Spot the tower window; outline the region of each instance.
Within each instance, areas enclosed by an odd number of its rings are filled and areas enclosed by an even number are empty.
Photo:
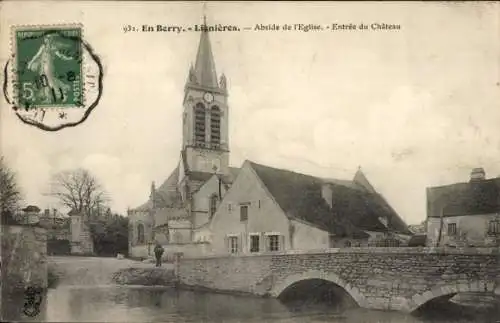
[[[215,195],[212,195],[210,199],[209,212],[210,218],[212,218],[213,217],[215,213],[217,208],[218,196],[214,194]]]
[[[205,142],[206,125],[205,114],[205,106],[201,103],[196,104],[194,111],[195,113],[195,125],[194,129],[195,141],[195,145],[203,145]]]
[[[210,125],[211,143],[212,147],[217,148],[219,148],[220,142],[220,122],[221,116],[220,109],[216,106],[215,106],[211,108],[210,115]]]

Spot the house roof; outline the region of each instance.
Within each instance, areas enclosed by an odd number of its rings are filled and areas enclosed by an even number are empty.
[[[29,205],[23,209],[22,210],[22,211],[27,212],[38,212],[36,213],[40,212],[41,209],[38,207],[33,205]]]
[[[293,219],[298,219],[314,225],[323,230],[342,236],[348,236],[366,237],[366,234],[356,228],[349,222],[335,216],[326,202],[322,197],[321,192],[323,181],[315,177],[286,170],[278,169],[250,162],[251,166],[279,205],[288,216]]]
[[[334,212],[343,217],[348,217],[351,222],[357,227],[369,231],[386,231],[388,228],[390,231],[408,234],[411,234],[406,225],[380,194],[356,189],[352,189],[341,185],[331,185],[333,199],[332,206]],[[388,222],[385,224],[383,223],[384,219]]]
[[[389,230],[404,233],[410,233],[405,224],[380,195],[361,188],[352,182],[340,181],[325,179],[281,169],[274,168],[250,162],[251,166],[280,206],[289,217],[300,219],[331,232],[341,227],[345,234],[361,230],[374,231],[385,231],[387,227],[379,220],[386,217]],[[326,184],[330,184],[333,200],[331,209],[322,196],[322,187]]]
[[[443,201],[443,216],[452,216],[475,215],[487,214],[500,212],[500,178],[492,178],[494,179],[489,179],[467,182],[469,183],[458,183],[450,185],[433,188],[430,190],[438,191],[442,197]]]

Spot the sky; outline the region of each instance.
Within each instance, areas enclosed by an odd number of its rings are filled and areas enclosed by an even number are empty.
[[[472,167],[484,167],[487,178],[500,176],[500,12],[498,3],[381,3],[285,3],[209,3],[205,10],[208,24],[223,24],[252,27],[257,24],[365,24],[380,23],[401,25],[399,30],[332,31],[312,32],[290,31],[247,31],[210,33],[218,75],[224,73],[228,80],[230,118],[229,122],[230,164],[239,166],[246,160],[317,176],[350,180],[360,165],[374,187],[385,197],[408,224],[420,223],[426,216],[426,187],[468,181]],[[152,180],[160,185],[178,163],[181,146],[181,124],[183,91],[190,65],[195,58],[199,37],[198,33],[123,33],[124,25],[163,24],[188,26],[201,23],[203,11],[202,3],[122,2],[7,2],[0,3],[0,60],[3,66],[11,54],[10,26],[64,23],[83,23],[84,38],[102,59],[104,76],[102,98],[88,119],[77,127],[47,132],[21,122],[2,97],[0,113],[0,151],[17,175],[26,203],[46,207],[56,207],[55,202],[45,196],[51,175],[64,170],[84,167],[96,175],[112,198],[111,205],[114,211],[122,213],[147,201]]]

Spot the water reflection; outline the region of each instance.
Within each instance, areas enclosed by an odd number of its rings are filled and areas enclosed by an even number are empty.
[[[455,317],[430,314],[414,316],[401,313],[373,311],[357,308],[343,309],[328,303],[297,302],[284,304],[278,300],[218,294],[155,288],[106,286],[86,288],[80,287],[60,287],[54,290],[50,290],[43,304],[42,313],[34,318],[23,317],[14,298],[9,298],[9,302],[3,305],[4,320],[13,321],[88,322],[243,322],[292,322],[371,323],[375,322],[394,323],[443,323],[460,322],[464,323],[481,322],[495,322],[496,316]]]

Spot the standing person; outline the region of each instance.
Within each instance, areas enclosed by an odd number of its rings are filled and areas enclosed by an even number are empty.
[[[161,267],[161,259],[164,252],[164,248],[157,242],[156,243],[156,247],[155,245],[154,251],[156,259],[156,267]]]

